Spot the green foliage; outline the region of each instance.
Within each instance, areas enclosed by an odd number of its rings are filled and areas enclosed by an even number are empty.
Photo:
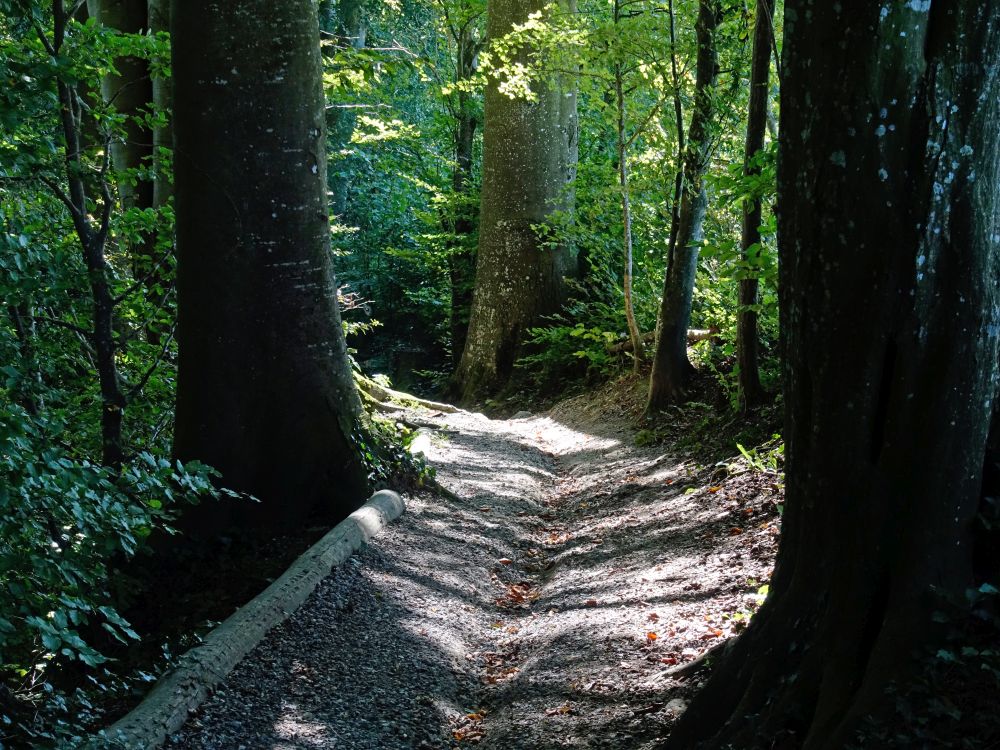
[[[934,645],[922,650],[913,679],[907,683],[889,686],[891,713],[868,718],[857,734],[852,748],[882,747],[891,748],[930,747],[952,750],[965,750],[995,746],[1000,739],[1000,717],[995,710],[995,698],[1000,692],[1000,596],[995,585],[985,583],[966,591],[964,596],[940,596],[933,622],[925,624],[936,636]]]
[[[64,699],[40,687],[47,684],[48,671],[73,660],[94,668],[107,660],[93,640],[99,631],[123,643],[139,637],[117,612],[111,583],[117,568],[144,549],[149,536],[158,531],[167,532],[183,505],[219,495],[212,483],[213,471],[199,464],[177,465],[143,452],[118,473],[84,459],[69,458],[59,444],[70,435],[67,425],[53,419],[40,423],[17,405],[7,403],[0,412],[0,660],[4,678],[33,688],[20,697],[45,713]]]
[[[125,35],[92,22],[68,21],[64,42],[55,56],[47,46],[55,43],[52,5],[0,2],[0,243],[0,705],[0,745],[9,730],[37,747],[70,740],[99,710],[94,698],[122,683],[108,671],[108,647],[134,641],[138,635],[121,616],[115,578],[128,560],[146,551],[152,535],[170,533],[170,525],[185,505],[219,496],[212,470],[195,462],[184,466],[168,461],[173,413],[176,349],[173,337],[173,206],[123,208],[118,192],[143,180],[169,180],[170,152],[165,148],[137,168],[124,169],[108,160],[111,145],[124,139],[129,118],[149,126],[164,124],[168,115],[151,105],[128,117],[99,96],[101,77],[114,71],[114,60],[127,55],[149,60],[154,77],[169,77],[168,35]],[[120,469],[100,465],[102,442],[101,395],[96,370],[95,318],[92,285],[78,228],[68,207],[69,179],[79,177],[88,195],[87,218],[97,230],[105,203],[109,208],[105,242],[106,276],[114,306],[113,347],[119,386],[126,397],[123,428],[126,457]],[[81,137],[79,173],[67,169],[67,144],[58,93],[62,85],[74,102],[74,128]],[[153,236],[154,276],[136,266],[134,248]],[[70,673],[90,687],[65,692]]]

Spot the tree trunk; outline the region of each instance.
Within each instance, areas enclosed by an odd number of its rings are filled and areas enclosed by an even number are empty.
[[[466,199],[473,185],[473,159],[475,132],[478,122],[472,95],[465,91],[459,91],[455,137],[455,168],[452,185],[456,205],[453,226],[449,228],[453,237],[448,258],[451,286],[451,304],[450,319],[452,346],[452,367],[458,367],[465,345],[475,278],[475,251],[468,246],[475,229],[475,219]],[[469,80],[475,73],[479,44],[473,37],[471,20],[457,33],[456,77],[459,82]]]
[[[617,112],[616,138],[619,182],[622,209],[624,269],[623,282],[625,314],[632,346],[634,372],[639,373],[644,359],[644,344],[635,318],[633,300],[633,248],[632,221],[629,188],[629,176],[627,160],[627,138],[625,128],[626,112],[621,64],[615,64],[615,92]],[[619,2],[615,2],[615,23],[619,21]]]
[[[669,744],[672,748],[790,746],[818,750],[843,748],[869,713],[892,721],[891,681],[905,686],[919,665],[915,651],[937,633],[932,615],[942,596],[960,597],[972,580],[972,527],[979,500],[990,419],[996,405],[1000,338],[1000,78],[1000,6],[972,1],[845,6],[790,0],[786,4],[781,133],[778,182],[781,319],[785,364],[787,491],[783,533],[770,597],[678,724]]]
[[[166,114],[168,119],[164,124],[154,129],[152,134],[153,152],[153,164],[156,176],[153,187],[153,206],[158,209],[164,207],[168,202],[172,194],[172,185],[166,174],[169,158],[173,148],[173,135],[170,119],[172,106],[171,93],[172,84],[169,77],[153,74],[151,96],[156,112]],[[170,0],[148,0],[148,18],[149,28],[152,33],[169,32],[170,24]]]
[[[538,323],[542,316],[557,312],[565,296],[564,277],[573,273],[575,262],[569,246],[543,246],[533,226],[544,222],[555,209],[570,209],[573,201],[566,188],[575,176],[577,145],[576,95],[568,82],[551,80],[533,84],[538,100],[512,99],[500,91],[495,76],[486,88],[484,110],[483,177],[475,292],[465,349],[451,386],[455,395],[465,403],[497,392],[508,380],[527,328]],[[487,37],[495,40],[510,32],[514,24],[526,22],[530,14],[547,7],[543,0],[493,0],[488,7]],[[520,62],[526,62],[526,50],[519,54]]]
[[[112,165],[119,172],[136,170],[150,166],[153,156],[153,133],[141,121],[153,100],[153,86],[148,61],[131,57],[120,57],[113,61],[118,74],[106,75],[101,82],[103,100],[125,119],[122,137],[111,142]],[[149,29],[147,0],[87,0],[89,16],[100,24],[126,34],[145,34]],[[147,179],[136,179],[134,186],[131,179],[120,179],[116,182],[122,209],[148,209],[154,205],[154,181]],[[130,249],[135,277],[140,279],[154,274],[156,263],[155,236],[145,233],[136,245]]]
[[[718,59],[716,32],[721,20],[721,11],[717,0],[700,0],[696,31],[698,42],[695,101],[684,157],[681,197],[677,223],[677,234],[665,279],[657,330],[657,338],[654,352],[647,411],[655,411],[682,398],[691,366],[687,357],[686,335],[690,319],[694,285],[707,202],[704,178],[711,154],[711,132],[715,110],[714,101]]]
[[[742,409],[750,408],[762,402],[765,395],[760,381],[758,315],[756,308],[759,301],[759,277],[754,269],[754,260],[760,253],[760,226],[762,219],[762,200],[758,197],[743,203],[741,248],[746,277],[739,280],[739,306],[737,322],[737,350],[739,397]],[[751,70],[744,172],[748,176],[759,173],[759,168],[752,166],[752,160],[764,147],[767,120],[774,0],[757,0]]]
[[[117,345],[114,334],[114,300],[105,249],[114,204],[108,179],[109,166],[107,150],[94,180],[100,200],[94,200],[88,194],[88,183],[84,176],[95,172],[83,159],[88,147],[82,100],[72,81],[58,77],[56,87],[63,142],[66,189],[50,184],[70,213],[89,281],[93,311],[92,329],[86,333],[94,350],[101,402],[101,442],[102,464],[117,469],[125,459],[122,429],[123,413],[128,401],[122,390],[116,359]],[[60,0],[52,4],[53,28],[51,43],[44,41],[52,58],[58,58],[66,40],[66,29],[70,18]]]
[[[172,9],[178,248],[179,364],[174,454],[183,461],[198,459],[220,470],[224,486],[255,495],[261,503],[211,503],[192,509],[189,528],[208,535],[238,525],[268,532],[301,524],[311,512],[342,518],[364,501],[366,476],[352,443],[361,408],[346,352],[331,261],[326,185],[325,122],[317,16],[313,0],[225,0],[209,5],[175,0]]]
[[[671,206],[671,228],[669,237],[666,270],[668,276],[673,265],[680,222],[680,208],[683,192],[684,178],[683,157],[686,149],[683,110],[681,95],[681,85],[677,61],[676,21],[673,0],[668,0],[668,12],[671,64],[672,99],[676,140],[676,172],[674,178]]]
[[[330,167],[328,178],[332,201],[331,210],[337,216],[343,216],[347,209],[347,201],[352,169],[351,158],[342,153],[349,144],[355,128],[357,118],[354,109],[334,106],[327,110],[326,117],[329,149],[336,157]],[[364,48],[367,30],[364,15],[364,0],[340,0],[336,2],[323,2],[320,6],[320,20],[323,30],[336,36],[337,48],[359,50]]]

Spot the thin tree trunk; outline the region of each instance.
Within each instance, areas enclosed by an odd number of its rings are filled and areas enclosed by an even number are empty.
[[[351,373],[336,297],[337,286],[331,263],[327,197],[325,118],[317,12],[312,0],[221,0],[211,5],[175,0],[172,8],[178,261],[179,365],[174,453],[179,459],[198,459],[220,470],[224,485],[257,496],[261,503],[211,503],[193,508],[187,524],[194,532],[213,534],[238,525],[255,531],[297,527],[314,512],[327,520],[344,516],[364,501],[367,476],[354,444],[361,408]]]
[[[335,155],[328,177],[331,195],[331,210],[337,216],[342,216],[347,212],[348,195],[353,169],[352,159],[342,153],[349,144],[355,128],[357,119],[354,109],[335,106],[327,110],[326,120],[330,153]],[[365,47],[367,31],[364,9],[364,0],[339,0],[336,5],[332,2],[323,2],[320,7],[321,29],[336,36],[337,48],[345,50],[360,50]]]
[[[148,61],[139,58],[121,57],[113,61],[118,73],[105,76],[101,83],[103,99],[116,112],[125,117],[122,137],[111,142],[112,165],[118,172],[133,171],[150,166],[153,158],[153,133],[142,122],[144,113],[153,101],[153,86]],[[126,34],[145,34],[149,29],[147,0],[87,0],[89,16],[100,24]],[[117,180],[117,188],[123,209],[148,209],[154,205],[154,181],[142,177],[132,185],[130,180]],[[143,233],[139,241],[129,249],[136,279],[154,276],[156,263],[155,236],[151,233]]]
[[[655,411],[682,398],[691,366],[687,357],[687,331],[690,320],[694,284],[707,204],[704,176],[710,159],[712,126],[715,114],[714,98],[718,56],[715,33],[721,21],[721,11],[717,0],[700,0],[696,31],[698,40],[695,103],[683,161],[684,172],[676,242],[665,278],[663,295],[657,325],[657,336],[652,369],[647,410]]]
[[[741,408],[748,409],[762,402],[765,395],[760,381],[759,366],[759,339],[757,306],[759,301],[759,277],[754,269],[754,264],[761,251],[760,246],[761,237],[759,228],[762,220],[762,200],[758,197],[743,204],[741,250],[745,276],[739,280],[739,307],[737,315],[737,353],[739,396]],[[757,0],[751,70],[744,172],[747,177],[760,172],[752,163],[753,158],[763,149],[767,123],[771,42],[774,7],[774,0]]]
[[[475,278],[475,251],[468,246],[475,229],[475,219],[466,201],[473,185],[473,157],[475,133],[478,124],[471,93],[459,90],[455,140],[455,168],[452,181],[453,192],[457,204],[451,231],[453,237],[451,250],[448,259],[451,287],[451,305],[450,318],[452,349],[452,367],[458,366],[465,346]],[[469,19],[457,33],[456,78],[459,83],[469,80],[475,72],[479,44],[473,37],[473,22]]]
[[[35,332],[35,324],[29,307],[25,303],[8,305],[7,310],[17,338],[23,369],[34,374],[32,378],[39,387],[39,394],[32,393],[30,388],[19,387],[14,391],[18,397],[24,409],[30,414],[37,417],[40,412],[40,397],[42,382],[42,377],[36,357],[34,344]]]
[[[671,64],[672,95],[677,146],[676,157],[676,170],[671,207],[671,226],[667,254],[666,273],[669,274],[674,261],[677,239],[680,226],[680,208],[683,191],[685,140],[685,133],[681,95],[681,86],[677,64],[676,23],[673,0],[668,0],[668,10]]]
[[[105,248],[113,204],[108,181],[108,158],[107,154],[97,179],[102,200],[97,204],[98,220],[92,217],[84,176],[90,172],[82,160],[84,151],[82,114],[79,97],[73,86],[60,78],[56,83],[65,153],[65,168],[68,190],[59,194],[70,212],[88,276],[93,303],[93,330],[91,338],[94,349],[101,399],[102,464],[114,468],[119,468],[124,459],[122,420],[127,401],[121,387],[115,358],[116,348],[113,323],[114,301],[111,291]],[[54,2],[53,56],[57,56],[65,40],[65,30],[68,19],[61,0]]]
[[[492,78],[485,92],[482,198],[475,292],[465,350],[452,382],[452,392],[460,401],[470,402],[500,390],[507,383],[529,327],[559,309],[565,296],[564,277],[573,274],[576,263],[569,247],[543,247],[533,226],[542,223],[556,208],[571,209],[572,197],[566,192],[575,175],[577,141],[575,92],[558,81],[536,83],[537,101],[509,98]],[[530,13],[544,9],[543,0],[494,0],[489,4],[487,38],[496,39],[509,33],[514,24],[526,22]]]
[[[627,138],[625,128],[626,111],[621,66],[616,63],[615,70],[615,89],[617,113],[617,122],[616,135],[619,184],[621,195],[623,226],[624,273],[623,280],[625,313],[631,342],[634,365],[634,372],[639,373],[644,359],[644,347],[641,334],[635,319],[633,300],[633,248],[632,221],[629,190],[629,176],[627,160]],[[615,19],[618,23],[619,4],[615,2]]]
[[[780,279],[786,413],[786,501],[780,549],[769,597],[670,736],[669,748],[771,747],[775,741],[807,750],[835,750],[853,744],[859,724],[872,714],[890,727],[897,719],[893,684],[906,687],[925,662],[920,650],[941,635],[933,614],[950,596],[960,600],[973,580],[973,523],[979,506],[988,431],[997,400],[1000,353],[1000,192],[1000,6],[968,0],[947,3],[847,6],[787,0],[783,66],[781,132],[796,134],[780,144],[778,182]]]
[[[171,124],[172,94],[172,83],[169,77],[161,75],[152,75],[152,101],[156,112],[165,114],[167,118],[163,125],[155,128],[152,133],[153,153],[153,163],[155,174],[153,189],[153,207],[159,209],[166,205],[173,193],[172,184],[166,173],[170,155],[173,148],[173,136]],[[152,33],[169,32],[170,24],[170,0],[148,0],[148,18],[149,28]]]

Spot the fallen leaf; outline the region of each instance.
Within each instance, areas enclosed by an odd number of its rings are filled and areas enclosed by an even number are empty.
[[[738,535],[743,533],[743,529],[739,527],[733,527],[729,529],[729,534],[732,536]]]
[[[657,613],[653,612],[648,615],[647,620],[654,623],[658,621],[659,620],[659,616]]]
[[[499,563],[505,565],[510,565],[512,562],[512,560],[508,558],[502,558],[498,560]]]
[[[716,493],[722,489],[722,487],[720,486],[713,486],[713,487],[706,488],[709,493]]]
[[[595,599],[589,599],[584,602],[586,607],[594,607],[598,606],[598,601]]]
[[[674,665],[678,664],[678,659],[673,656],[668,656],[660,659],[661,663],[669,665]]]
[[[647,641],[651,642],[656,641],[658,637],[657,633],[650,631],[651,632],[647,632],[646,637]]]
[[[567,703],[555,708],[546,709],[545,713],[546,716],[565,715],[572,713],[572,707]]]

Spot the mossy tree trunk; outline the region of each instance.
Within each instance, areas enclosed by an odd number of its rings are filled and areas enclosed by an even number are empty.
[[[209,5],[176,0],[172,6],[179,323],[179,362],[175,455],[182,460],[198,459],[221,470],[224,485],[259,497],[261,503],[210,503],[192,509],[188,528],[210,534],[238,525],[267,531],[299,525],[311,512],[341,518],[363,502],[367,478],[351,442],[361,407],[346,352],[331,261],[326,184],[325,120],[317,14],[313,0],[221,0]]]
[[[973,524],[980,499],[989,425],[996,404],[1000,350],[1000,62],[1000,6],[969,0],[845,6],[789,0],[786,5],[779,169],[779,230],[781,319],[785,364],[787,495],[780,549],[770,596],[675,729],[668,747],[798,747],[821,750],[845,747],[864,717],[874,714],[892,724],[893,699],[886,689],[894,681],[904,686],[920,666],[916,651],[936,636],[933,614],[943,595],[960,597],[973,580]]]
[[[698,47],[697,51],[695,100],[683,160],[682,186],[676,228],[664,282],[663,295],[658,317],[656,341],[653,356],[647,410],[655,411],[682,398],[691,367],[687,355],[687,330],[690,322],[694,285],[708,199],[704,181],[711,154],[711,137],[715,114],[715,92],[718,70],[717,30],[722,18],[719,0],[700,0],[696,30]]]
[[[507,384],[527,330],[545,315],[556,312],[565,298],[564,278],[575,271],[575,257],[567,245],[543,245],[533,225],[542,224],[553,211],[570,209],[572,195],[567,188],[575,176],[577,149],[576,97],[572,86],[555,78],[532,83],[538,99],[512,98],[500,91],[496,78],[492,76],[484,100],[483,169],[479,240],[474,297],[465,348],[451,387],[458,400],[469,402],[493,394]],[[530,14],[547,7],[541,0],[493,0],[488,5],[487,38],[498,39],[509,33],[514,25],[525,22]],[[518,56],[523,63],[531,52],[522,49]]]

